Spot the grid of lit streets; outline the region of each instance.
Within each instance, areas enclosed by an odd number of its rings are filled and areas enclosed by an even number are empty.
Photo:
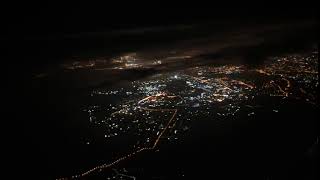
[[[90,95],[94,103],[82,109],[88,115],[88,119],[93,127],[100,127],[103,131],[103,135],[106,143],[119,142],[126,143],[120,148],[126,147],[125,153],[113,153],[112,161],[99,164],[95,167],[66,178],[76,178],[98,173],[106,169],[111,172],[109,179],[136,179],[121,166],[113,167],[123,161],[128,161],[137,154],[146,151],[156,151],[161,149],[161,144],[169,141],[174,142],[180,140],[182,134],[188,133],[191,122],[203,117],[211,117],[212,121],[222,118],[234,119],[241,111],[247,113],[247,116],[254,116],[256,106],[251,100],[260,97],[276,98],[278,101],[297,100],[316,105],[316,91],[318,84],[318,51],[301,54],[292,54],[279,57],[270,57],[261,65],[253,68],[242,65],[205,66],[191,67],[186,69],[159,73],[146,78],[105,88],[94,88]],[[107,61],[100,60],[85,62],[76,62],[63,67],[68,70],[74,70],[80,68],[85,68],[98,71],[105,70],[117,70],[147,68],[164,64],[165,60],[145,60],[137,58],[137,54],[128,54],[111,60],[107,68],[102,67]],[[272,108],[271,112],[276,113],[282,109]],[[175,57],[182,60],[193,57]],[[90,146],[90,140],[86,143]]]

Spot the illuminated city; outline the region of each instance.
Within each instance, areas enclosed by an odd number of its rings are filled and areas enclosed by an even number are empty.
[[[318,52],[314,51],[300,55],[289,55],[277,57],[271,57],[262,65],[256,68],[251,68],[241,65],[203,66],[189,68],[172,72],[159,73],[147,78],[117,85],[110,88],[95,88],[89,94],[93,103],[82,109],[88,115],[88,120],[94,128],[98,128],[106,143],[116,142],[123,138],[129,140],[124,142],[126,149],[123,154],[119,153],[114,154],[111,161],[97,166],[72,176],[74,178],[86,176],[108,168],[120,175],[114,166],[123,161],[129,161],[132,156],[145,151],[154,151],[161,150],[161,144],[167,141],[177,142],[191,127],[191,122],[204,117],[213,117],[212,121],[216,121],[221,117],[232,118],[242,113],[247,113],[247,116],[254,116],[256,107],[252,104],[253,100],[268,96],[278,101],[295,100],[305,101],[316,106],[316,90],[318,86]],[[149,68],[161,65],[162,60],[138,60],[135,53],[112,59],[112,68],[104,68],[102,61],[90,61],[86,63],[74,63],[70,66],[63,66],[68,70],[73,70],[79,68],[87,68],[95,71]],[[282,109],[270,109],[271,112],[278,112]],[[123,173],[122,175],[134,179],[136,178]],[[113,102],[108,105],[104,102]],[[178,58],[182,61],[186,58]],[[113,175],[110,177],[119,178]],[[90,141],[86,142],[90,146]]]

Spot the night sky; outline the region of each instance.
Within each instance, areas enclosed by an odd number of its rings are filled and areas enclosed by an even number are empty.
[[[190,4],[181,4],[157,3],[145,5],[138,3],[134,4],[128,3],[128,5],[119,3],[102,4],[70,3],[44,3],[40,4],[34,3],[29,3],[15,4],[11,5],[6,13],[9,18],[8,20],[14,32],[27,33],[31,33],[31,35],[45,35],[53,33],[74,33],[88,31],[108,30],[112,29],[136,27],[155,26],[162,26],[167,25],[205,22],[225,19],[254,20],[260,23],[266,20],[271,19],[275,21],[284,18],[294,19],[306,17],[311,17],[315,18],[316,14],[316,9],[313,2],[304,2],[301,6],[293,5],[284,6],[284,4],[271,2],[267,3],[263,1],[258,3],[243,3],[242,5],[234,4],[226,5],[228,2],[220,4],[217,2],[207,6],[205,4],[195,3],[194,6]]]

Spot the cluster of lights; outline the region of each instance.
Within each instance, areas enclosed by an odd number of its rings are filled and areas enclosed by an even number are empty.
[[[103,70],[125,70],[130,69],[149,68],[161,66],[165,65],[167,63],[173,63],[176,61],[188,59],[193,58],[190,56],[173,56],[165,57],[162,59],[157,59],[151,60],[138,56],[137,53],[126,53],[128,54],[123,54],[119,56],[114,57],[110,59],[104,59],[82,60],[77,60],[66,63],[61,65],[63,69],[67,70],[88,69],[100,71]]]
[[[179,133],[187,131],[190,127],[188,122],[192,119],[196,119],[200,116],[223,116],[228,117],[233,116],[238,113],[243,109],[249,108],[250,112],[246,115],[250,116],[255,116],[254,107],[250,105],[244,105],[249,100],[261,95],[267,95],[271,97],[296,98],[300,98],[302,93],[309,103],[316,101],[315,92],[318,82],[318,73],[317,69],[318,63],[318,55],[316,51],[310,54],[298,55],[290,55],[282,57],[274,57],[265,62],[265,65],[254,69],[249,69],[242,65],[215,66],[197,67],[191,68],[170,73],[166,73],[140,80],[131,82],[127,87],[114,90],[93,90],[90,96],[104,96],[107,98],[111,96],[119,97],[122,100],[108,105],[101,105],[91,106],[85,109],[89,116],[89,122],[105,127],[105,138],[111,139],[119,135],[134,135],[138,137],[136,143],[130,146],[129,153],[119,158],[112,162],[101,165],[78,175],[73,176],[72,178],[82,177],[101,169],[110,168],[120,162],[128,159],[138,153],[148,150],[154,150],[159,143],[160,139],[174,140],[178,139]],[[137,58],[135,54],[131,54],[116,59],[112,62],[119,68],[134,68],[143,67],[143,63]],[[159,60],[155,60],[155,64],[164,64]],[[274,109],[273,112],[279,112]]]

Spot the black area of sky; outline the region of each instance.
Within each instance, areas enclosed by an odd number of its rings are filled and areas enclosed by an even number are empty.
[[[266,3],[262,1],[258,3],[242,3],[241,7],[238,3],[232,2],[221,5],[222,1],[214,1],[209,4],[202,4],[198,1],[188,5],[184,2],[178,3],[173,3],[157,2],[145,4],[144,3],[128,4],[128,2],[116,3],[109,2],[101,4],[69,3],[49,3],[35,4],[37,3],[12,4],[6,9],[5,16],[9,24],[9,28],[11,32],[41,34],[64,33],[71,33],[103,30],[125,28],[131,28],[151,26],[163,26],[177,24],[186,24],[204,22],[233,18],[248,19],[255,19],[259,21],[266,19],[289,18],[297,18],[309,16],[316,17],[316,7],[314,3],[308,3],[304,2],[291,7],[292,2],[287,5],[284,3]]]

